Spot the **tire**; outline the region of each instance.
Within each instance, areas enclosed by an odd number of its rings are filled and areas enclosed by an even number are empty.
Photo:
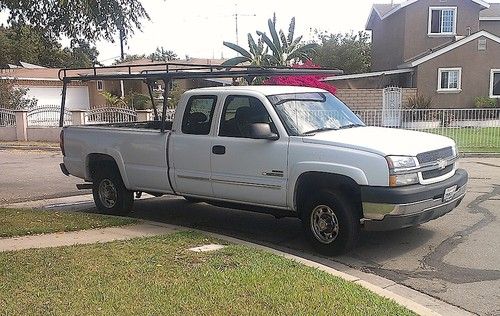
[[[203,201],[201,199],[187,196],[183,196],[183,197],[187,202],[192,203],[199,203]]]
[[[361,225],[359,216],[354,204],[348,201],[341,192],[335,191],[329,192],[322,192],[313,196],[306,201],[304,208],[301,213],[301,218],[304,231],[315,250],[325,255],[337,255],[345,253],[353,249],[356,245],[359,238]]]
[[[134,199],[133,192],[128,190],[125,186],[123,182],[120,174],[116,167],[107,167],[108,166],[99,170],[96,175],[94,180],[92,189],[94,201],[98,210],[102,213],[114,215],[128,215],[132,209]]]

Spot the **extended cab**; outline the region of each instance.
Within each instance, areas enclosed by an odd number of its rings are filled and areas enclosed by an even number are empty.
[[[64,155],[63,172],[91,182],[96,206],[104,212],[125,213],[131,209],[135,192],[145,192],[155,195],[170,194],[181,195],[192,201],[203,201],[216,205],[266,212],[279,216],[296,216],[302,220],[306,234],[319,251],[332,254],[353,248],[361,230],[391,230],[420,224],[441,216],[455,208],[464,197],[468,178],[466,171],[457,168],[458,153],[454,141],[446,137],[421,132],[367,126],[337,98],[324,90],[301,87],[271,86],[239,86],[195,89],[185,93],[178,104],[173,122],[166,122],[163,133],[160,121],[140,122],[64,127],[61,136],[61,145]]]

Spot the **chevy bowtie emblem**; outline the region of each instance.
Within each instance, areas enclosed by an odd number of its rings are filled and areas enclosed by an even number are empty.
[[[444,160],[441,159],[437,160],[437,162],[439,170],[441,170],[445,169],[445,168],[447,164],[448,163]]]

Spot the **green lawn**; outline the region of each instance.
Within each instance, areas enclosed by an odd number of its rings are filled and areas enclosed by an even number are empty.
[[[465,152],[475,152],[496,153],[500,153],[500,127],[491,127],[487,128],[442,128],[427,130],[425,131],[432,133],[443,135],[454,139],[458,146],[460,151]]]
[[[181,232],[170,235],[99,244],[0,253],[0,309],[4,315],[181,315],[405,315],[415,315],[408,310],[357,285],[275,255],[237,245],[228,245],[225,249],[207,253],[192,253],[188,248],[218,241],[193,232]]]
[[[68,231],[73,231],[86,229],[99,228],[111,226],[120,226],[134,223],[138,221],[132,219],[113,216],[94,214],[71,212],[65,212],[19,209],[14,209],[0,208],[0,237],[7,237],[57,232]]]

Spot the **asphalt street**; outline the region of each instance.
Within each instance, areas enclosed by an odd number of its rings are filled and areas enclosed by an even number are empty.
[[[82,192],[76,189],[76,183],[83,183],[80,179],[65,176],[61,171],[58,164],[63,161],[60,152],[16,150],[0,150],[0,204],[34,200],[36,199],[58,197],[82,194]]]
[[[460,206],[450,213],[438,219],[414,228],[388,232],[364,232],[359,247],[348,255],[328,259],[343,263],[362,271],[371,272],[481,315],[500,315],[500,249],[499,245],[500,219],[500,158],[466,158],[461,160],[461,166],[469,171],[470,179],[468,193]],[[304,240],[299,220],[291,218],[276,219],[272,216],[211,206],[204,203],[191,204],[180,198],[169,196],[136,201],[133,217],[186,226],[229,235],[305,256],[313,251]],[[56,153],[0,151],[0,201],[21,201],[47,196],[57,196],[77,194],[74,184],[82,181],[62,175],[57,167],[62,157]]]

